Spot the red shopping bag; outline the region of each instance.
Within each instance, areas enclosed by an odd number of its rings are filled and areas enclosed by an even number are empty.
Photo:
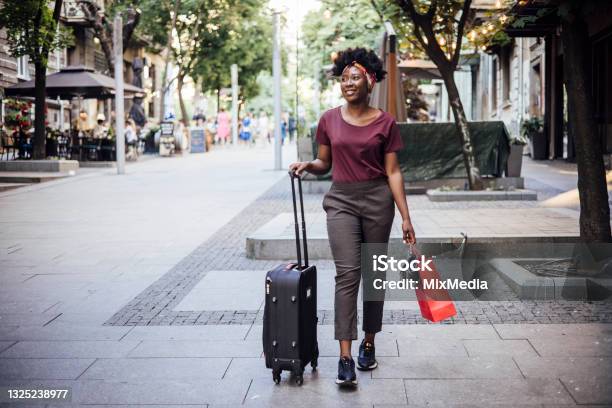
[[[432,287],[425,287],[424,282],[427,281],[431,284],[441,280],[432,259],[429,265],[429,270],[422,268],[419,271],[419,284],[416,290],[416,294],[422,317],[433,322],[438,322],[456,315],[456,309],[447,290],[442,288]]]

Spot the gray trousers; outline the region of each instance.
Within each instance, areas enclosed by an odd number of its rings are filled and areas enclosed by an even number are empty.
[[[395,212],[394,199],[386,178],[382,178],[370,181],[343,183],[334,182],[324,198],[323,207],[327,215],[327,228],[330,245],[336,268],[335,283],[335,340],[357,340],[357,300],[361,277],[361,243],[388,243]],[[382,328],[383,301],[363,301],[363,331],[367,333],[378,333]]]

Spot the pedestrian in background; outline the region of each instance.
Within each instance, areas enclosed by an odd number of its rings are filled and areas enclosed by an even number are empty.
[[[293,113],[289,114],[288,124],[289,138],[289,142],[292,143],[297,129],[297,122]]]
[[[246,116],[242,119],[241,126],[242,124],[239,137],[240,135],[240,140],[245,144],[250,144],[251,136],[251,112],[248,112]]]
[[[269,142],[269,120],[267,115],[265,111],[262,110],[260,113],[258,128],[259,138],[262,143],[262,145],[267,142],[268,144]]]
[[[217,140],[219,144],[226,144],[228,141],[230,133],[230,118],[224,108],[220,108],[220,110],[217,116]]]

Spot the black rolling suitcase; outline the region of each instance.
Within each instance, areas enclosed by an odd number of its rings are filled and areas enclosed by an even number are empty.
[[[265,301],[263,323],[263,348],[265,357],[266,367],[272,369],[274,382],[279,384],[282,370],[292,371],[299,386],[303,383],[303,372],[309,362],[315,371],[319,354],[317,339],[317,276],[316,265],[309,266],[307,247],[301,179],[290,172],[293,201],[297,255],[297,263],[290,263],[282,264],[267,273],[265,285]],[[294,179],[298,180],[299,195],[304,253],[304,265],[302,265],[300,239],[299,234],[295,184]]]

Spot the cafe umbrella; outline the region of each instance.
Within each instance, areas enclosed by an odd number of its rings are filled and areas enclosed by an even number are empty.
[[[68,100],[75,98],[92,99],[106,99],[114,97],[115,85],[114,79],[108,76],[95,72],[90,68],[82,66],[68,66],[55,73],[47,75],[46,80],[46,94],[48,98]],[[35,97],[35,80],[30,80],[5,88],[5,95],[11,97]],[[129,97],[145,95],[143,89],[127,83],[124,85],[126,94]]]
[[[47,98],[52,99],[71,100],[78,97],[79,103],[79,112],[81,105],[81,99],[107,99],[114,98],[115,94],[115,80],[108,76],[96,72],[91,68],[83,66],[68,66],[61,69],[57,72],[46,76],[46,94]],[[30,80],[5,88],[5,95],[9,97],[35,97],[35,80]],[[145,93],[143,89],[127,83],[123,85],[126,98],[143,97]]]

